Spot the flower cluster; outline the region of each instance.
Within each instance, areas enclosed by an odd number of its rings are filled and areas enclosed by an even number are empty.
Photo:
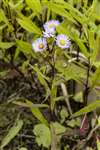
[[[51,20],[47,22],[43,25],[44,30],[43,33],[43,38],[39,38],[35,40],[32,44],[33,50],[36,52],[42,52],[46,50],[47,46],[47,42],[46,38],[55,37],[56,43],[56,45],[62,49],[68,49],[70,47],[71,43],[69,39],[66,35],[62,34],[60,34],[56,36],[55,35],[56,31],[56,27],[61,23],[57,20]]]

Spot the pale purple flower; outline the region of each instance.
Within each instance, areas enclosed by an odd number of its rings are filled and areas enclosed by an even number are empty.
[[[63,49],[69,48],[71,44],[70,40],[69,39],[66,35],[62,34],[59,34],[56,38],[56,42],[57,46]]]
[[[54,37],[55,35],[55,29],[52,33],[45,31],[43,31],[43,37],[46,38]]]
[[[61,23],[57,20],[51,20],[47,22],[43,25],[45,31],[43,32],[44,36],[45,37],[49,38],[50,37],[54,37],[56,31],[56,27]]]
[[[45,38],[39,38],[35,40],[32,44],[33,50],[36,52],[42,52],[46,50],[47,46],[47,42]]]

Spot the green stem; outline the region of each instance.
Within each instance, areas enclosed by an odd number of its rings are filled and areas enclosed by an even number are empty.
[[[65,100],[68,110],[70,114],[71,115],[72,115],[72,111],[68,97],[68,93],[66,87],[64,83],[61,83],[61,86],[63,94],[65,98]]]

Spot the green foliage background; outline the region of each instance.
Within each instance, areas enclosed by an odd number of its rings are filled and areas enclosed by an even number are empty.
[[[92,136],[95,130],[96,139],[100,133],[98,120],[100,105],[100,52],[100,0],[94,0],[45,0],[1,0],[0,3],[0,88],[1,92],[0,97],[0,133],[1,149],[17,150],[32,149],[38,150],[43,149],[59,150],[62,148],[65,150],[73,150],[76,148],[77,150],[88,149],[97,149],[95,142],[93,146],[91,140],[94,140]],[[57,28],[57,33],[67,35],[71,40],[71,46],[69,51],[61,49],[55,46],[52,46],[52,39],[48,40],[49,44],[49,48],[53,51],[48,51],[41,53],[35,53],[32,49],[32,43],[37,37],[42,37],[43,27],[44,23],[55,18],[62,23]],[[78,132],[76,135],[75,128],[79,129],[82,124],[82,117],[87,114],[91,128],[89,128],[87,133],[83,136]],[[80,146],[80,137],[85,141]],[[74,133],[78,138],[73,137]],[[96,117],[93,116],[95,110]],[[69,136],[69,140],[71,144],[67,142]],[[72,141],[76,139],[76,144]],[[93,119],[95,123],[92,126]],[[31,139],[30,145],[29,143],[29,139]],[[98,139],[96,143],[99,143]],[[63,141],[64,138],[66,142]],[[98,145],[98,150],[100,149]]]

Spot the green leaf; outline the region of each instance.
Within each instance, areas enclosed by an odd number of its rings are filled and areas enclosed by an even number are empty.
[[[93,102],[87,106],[78,111],[71,116],[72,117],[74,117],[82,115],[90,112],[95,110],[95,109],[100,107],[100,100],[96,100],[98,101]]]
[[[8,134],[4,137],[1,143],[1,149],[5,147],[5,146],[9,144],[9,143],[18,133],[21,129],[23,125],[23,120],[18,120],[12,128],[10,129],[9,130]]]
[[[96,10],[97,2],[99,0],[93,0],[91,7],[88,9],[87,13],[88,17],[91,17],[95,11]]]
[[[87,49],[83,42],[77,35],[72,35],[74,36],[74,40],[79,47],[81,52],[87,57],[89,57],[89,54]]]
[[[94,48],[92,53],[91,56],[91,63],[95,62],[96,59],[98,55],[99,50],[99,46],[100,38],[99,36],[96,36],[96,40],[95,38],[93,47]],[[91,42],[92,44],[92,41]]]
[[[29,150],[27,148],[23,147],[18,150]]]
[[[23,100],[18,99],[17,100],[13,102],[13,103],[23,107],[26,107],[31,108],[29,107],[34,108],[47,108],[50,107],[46,104],[31,104],[31,105],[24,102],[21,101]],[[26,100],[27,101],[25,98],[24,101]]]
[[[98,124],[100,127],[100,115],[98,118]]]
[[[97,149],[100,150],[100,141],[97,137]]]
[[[86,150],[94,150],[90,147],[87,147]]]
[[[7,76],[8,72],[9,74],[9,69],[5,70],[0,71],[0,77],[3,78],[6,76]]]
[[[40,108],[33,108],[33,104],[34,105],[31,101],[27,100],[26,101],[26,105],[27,103],[29,107],[30,105],[30,109],[33,115],[42,123],[46,125],[48,125],[48,122],[47,121],[39,109]]]
[[[51,133],[49,127],[48,127],[44,124],[39,124],[35,125],[35,126],[33,130],[33,132],[36,136],[36,141],[39,146],[43,145],[41,146],[48,148],[49,148],[49,147],[51,143]]]
[[[18,57],[20,53],[20,51],[21,51],[19,46],[18,46],[15,51],[14,57],[13,60],[15,61]]]
[[[62,8],[66,8],[68,10],[72,11],[80,16],[83,16],[81,12],[79,11],[77,10],[79,9],[74,8],[72,5],[67,2],[63,1],[65,0],[58,1],[60,0],[53,0],[58,3],[60,4],[57,6],[61,6]],[[61,4],[63,5],[60,5]]]
[[[74,128],[74,127],[79,126],[80,126],[81,122],[79,118],[74,118],[76,119],[72,119],[69,121],[67,121],[67,125]]]
[[[88,0],[83,0],[84,7],[86,8],[88,4]]]
[[[74,40],[73,34],[72,36],[71,34],[66,27],[66,25],[65,27],[62,23],[61,25],[59,25],[56,29],[59,34],[65,34],[72,40]]]
[[[2,21],[6,23],[7,24],[9,24],[8,20],[5,15],[4,11],[1,9],[0,10],[0,23]]]
[[[59,2],[61,1],[56,0],[54,1],[58,3],[58,7],[59,5],[60,7],[68,10],[69,12],[70,10],[70,13],[73,17],[74,18],[79,22],[82,24],[84,24],[85,21],[86,23],[87,19],[85,15],[84,15],[79,11],[77,11],[79,10],[75,8],[67,2],[63,1]]]
[[[65,127],[59,123],[57,122],[55,122],[51,124],[53,125],[56,135],[57,134],[61,134],[65,132],[66,131],[66,127]]]
[[[35,53],[33,52],[31,44],[26,41],[18,40],[16,40],[17,48],[18,48],[16,52],[16,56],[18,51],[19,54],[19,50],[25,54],[27,58],[27,54],[28,56],[29,54],[34,57],[35,57]]]
[[[40,0],[26,0],[26,3],[34,12],[39,13],[40,13],[42,9],[41,5]]]
[[[32,48],[30,44],[25,41],[20,40],[16,40],[17,45],[20,47],[21,51],[28,53],[32,50]]]
[[[92,75],[91,80],[92,82],[91,89],[95,87],[95,85],[99,82],[100,78],[100,67],[98,67],[95,73]]]
[[[81,92],[79,92],[75,94],[74,99],[76,102],[81,102],[82,104],[83,100],[83,93]]]
[[[55,102],[55,100],[57,95],[57,87],[56,82],[57,81],[53,80],[51,90],[51,95],[50,93],[51,97],[51,110],[53,110],[55,105],[56,100]]]
[[[60,4],[64,4],[64,0],[55,0],[53,1]]]
[[[89,43],[89,44],[91,52],[92,51],[94,50],[94,46],[95,42],[94,35],[96,33],[92,32],[94,31],[88,30]]]
[[[24,17],[21,19],[18,18],[17,20],[21,27],[23,28],[27,31],[33,33],[41,35],[41,31],[29,18],[25,17]]]
[[[0,29],[2,29],[5,28],[6,26],[8,26],[9,31],[11,31],[12,32],[13,31],[13,26],[9,22],[8,18],[6,17],[6,15],[5,15],[4,11],[2,9],[0,9],[0,23],[1,23],[1,25],[0,25]],[[5,23],[2,25],[2,23]],[[3,22],[1,23],[1,22]]]
[[[69,115],[67,110],[66,107],[63,107],[60,112],[61,122],[62,124],[68,116]]]
[[[23,5],[24,0],[20,0],[15,4],[14,5],[13,1],[9,1],[9,6],[13,9],[21,10],[23,8],[24,4]]]
[[[33,69],[37,74],[39,80],[41,84],[42,85],[43,85],[46,91],[46,100],[47,98],[50,94],[50,89],[47,82],[49,78],[44,75],[37,66],[34,66]]]
[[[51,10],[52,11],[57,14],[66,18],[70,21],[77,24],[76,21],[75,21],[70,13],[60,6],[56,4],[50,2],[49,4],[48,2],[48,6]]]
[[[87,19],[85,18],[83,17],[85,16],[79,16],[76,14],[74,13],[76,12],[70,11],[70,13],[73,17],[74,18],[78,21],[76,22],[78,22],[83,25],[85,22],[86,24]]]
[[[12,47],[12,45],[13,47],[15,43],[13,42],[0,42],[0,48],[3,49],[8,49]]]
[[[58,142],[61,142],[57,140],[59,139],[57,138],[61,139],[56,135],[54,127],[52,122],[50,123],[51,137],[51,148],[50,146],[51,150],[59,150],[59,146]]]
[[[98,68],[100,67],[100,61],[97,61],[93,62],[93,65]]]
[[[80,80],[81,82],[81,78],[85,78],[85,75],[86,73],[83,68],[77,66],[77,65],[70,63],[72,64],[67,65],[67,67],[63,67],[63,63],[66,63],[62,60],[59,60],[57,61],[55,66],[58,71],[59,73],[60,71],[61,76],[63,76],[66,80],[67,81],[72,79],[79,83],[81,83]]]

